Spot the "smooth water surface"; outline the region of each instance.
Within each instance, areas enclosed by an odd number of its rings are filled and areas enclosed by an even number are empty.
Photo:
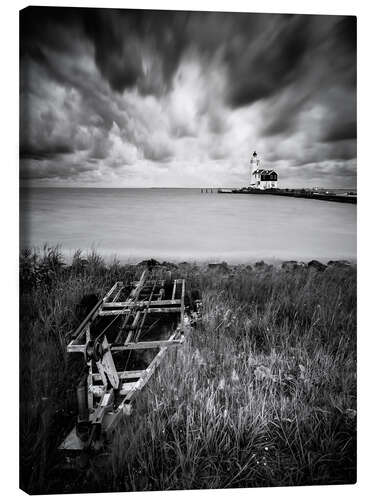
[[[77,248],[87,251],[94,249],[107,257],[115,255],[123,260],[134,261],[145,258],[168,259],[176,261],[187,260],[212,260],[223,259],[229,262],[248,262],[258,259],[288,259],[305,260],[314,258],[322,260],[333,259],[356,259],[356,205],[333,202],[264,195],[201,193],[199,189],[93,189],[31,188],[21,190],[20,214],[21,218],[21,246],[39,247],[46,243],[53,245],[60,244],[63,252],[70,257]]]

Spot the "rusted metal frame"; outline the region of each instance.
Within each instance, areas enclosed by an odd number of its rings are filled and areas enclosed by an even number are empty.
[[[149,314],[158,313],[176,313],[180,314],[181,307],[170,308],[166,307],[159,308],[155,307],[151,307],[148,311]],[[101,311],[98,316],[110,316],[123,315],[128,313],[132,311],[132,309],[123,309],[119,311],[115,310],[105,311]]]
[[[103,309],[114,308],[125,308],[144,307],[149,305],[150,307],[154,306],[167,305],[181,305],[181,299],[170,299],[168,300],[162,300],[147,302],[149,301],[140,301],[134,302],[136,301],[114,302],[108,302],[103,305]]]

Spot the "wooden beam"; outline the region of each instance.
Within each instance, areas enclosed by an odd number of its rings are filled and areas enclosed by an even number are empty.
[[[86,349],[86,344],[72,344],[73,340],[67,347],[67,352],[72,352],[70,353],[77,352],[85,353]]]
[[[166,346],[166,347],[174,345],[180,345],[184,340],[159,340],[157,341],[133,342],[123,345],[110,345],[110,350],[114,352],[119,351],[139,349],[145,349],[162,347]],[[67,349],[69,353],[70,352],[80,352],[85,353],[86,349],[86,345],[68,345]]]
[[[183,338],[178,340],[166,340],[138,342],[133,342],[122,345],[114,346],[110,346],[110,349],[112,352],[130,350],[135,350],[148,349],[162,347],[166,347],[180,345],[184,342]]]
[[[130,330],[126,339],[126,343],[129,343],[133,335],[134,331],[136,328],[141,315],[141,311],[137,311],[137,312],[131,325]]]
[[[184,322],[184,315],[185,309],[184,305],[185,291],[185,280],[182,280],[181,298],[181,320],[180,318],[182,328],[183,328]]]
[[[142,274],[139,281],[134,283],[135,288],[130,292],[129,297],[134,298],[132,299],[137,300],[139,294],[145,283],[146,275],[147,275],[147,271],[145,269]]]
[[[116,282],[103,298],[103,302],[105,303],[116,289],[117,287],[121,282]]]
[[[145,370],[134,370],[132,371],[124,371],[118,372],[118,377],[119,375],[120,380],[127,379],[138,378],[142,376],[144,371]],[[101,380],[101,378],[100,373],[92,373],[92,377],[93,381],[97,381]]]
[[[96,364],[100,373],[103,368],[105,375],[114,389],[117,389],[119,385],[119,379],[118,374],[112,355],[106,336],[105,335],[102,344],[103,354],[101,358]],[[103,381],[105,384],[105,377]]]
[[[180,314],[181,310],[179,307],[171,308],[166,307],[162,308],[160,308],[152,307],[148,309],[148,313],[150,314],[157,313],[175,313]],[[113,310],[105,311],[103,310],[99,312],[99,316],[112,316],[123,315],[128,313],[132,310],[130,309],[123,309],[119,310]]]
[[[103,393],[107,390],[106,389],[103,385],[91,385],[90,387],[89,385],[88,393],[96,397],[102,397]],[[123,382],[119,388],[119,395],[124,396],[126,396],[134,387],[137,382]]]
[[[134,387],[137,382],[126,382],[122,384],[120,390],[120,395],[124,396],[130,392]]]
[[[92,371],[93,363],[90,359],[89,363],[87,379],[87,385],[88,389],[92,384],[93,386],[93,369]],[[93,398],[93,394],[88,391],[87,393],[88,407],[89,411],[93,410],[93,402],[94,404]],[[98,372],[98,377],[100,380],[100,375]]]
[[[116,302],[121,293],[124,288],[123,284],[122,283],[120,287],[119,289],[116,293],[112,300],[114,302]],[[121,283],[123,282],[119,282]]]
[[[125,308],[144,307],[150,305],[150,306],[171,305],[181,305],[181,299],[165,300],[150,301],[152,302],[146,301],[139,301],[133,302],[135,301],[115,302],[108,302],[103,304],[103,308],[107,309],[108,308]]]
[[[101,305],[103,304],[103,299],[101,299],[93,308],[88,314],[86,317],[80,324],[73,333],[71,337],[77,340],[79,335],[80,335],[88,324],[94,320],[98,313]]]

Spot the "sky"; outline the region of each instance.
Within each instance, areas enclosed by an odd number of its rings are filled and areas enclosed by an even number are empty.
[[[29,7],[20,12],[20,185],[67,187],[233,187],[249,185],[249,162],[254,149],[259,153],[262,167],[277,170],[280,187],[301,187],[356,188],[356,17],[338,16],[197,12],[35,7]]]

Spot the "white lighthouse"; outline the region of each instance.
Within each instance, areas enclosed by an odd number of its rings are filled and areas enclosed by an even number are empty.
[[[250,162],[250,186],[253,186],[254,182],[254,180],[253,176],[255,171],[259,168],[260,164],[260,159],[258,156],[256,151],[254,151],[251,157]]]
[[[277,173],[273,170],[260,169],[260,158],[255,150],[251,156],[250,163],[250,187],[252,188],[264,190],[267,189],[273,189],[277,188],[277,183],[278,177]]]

